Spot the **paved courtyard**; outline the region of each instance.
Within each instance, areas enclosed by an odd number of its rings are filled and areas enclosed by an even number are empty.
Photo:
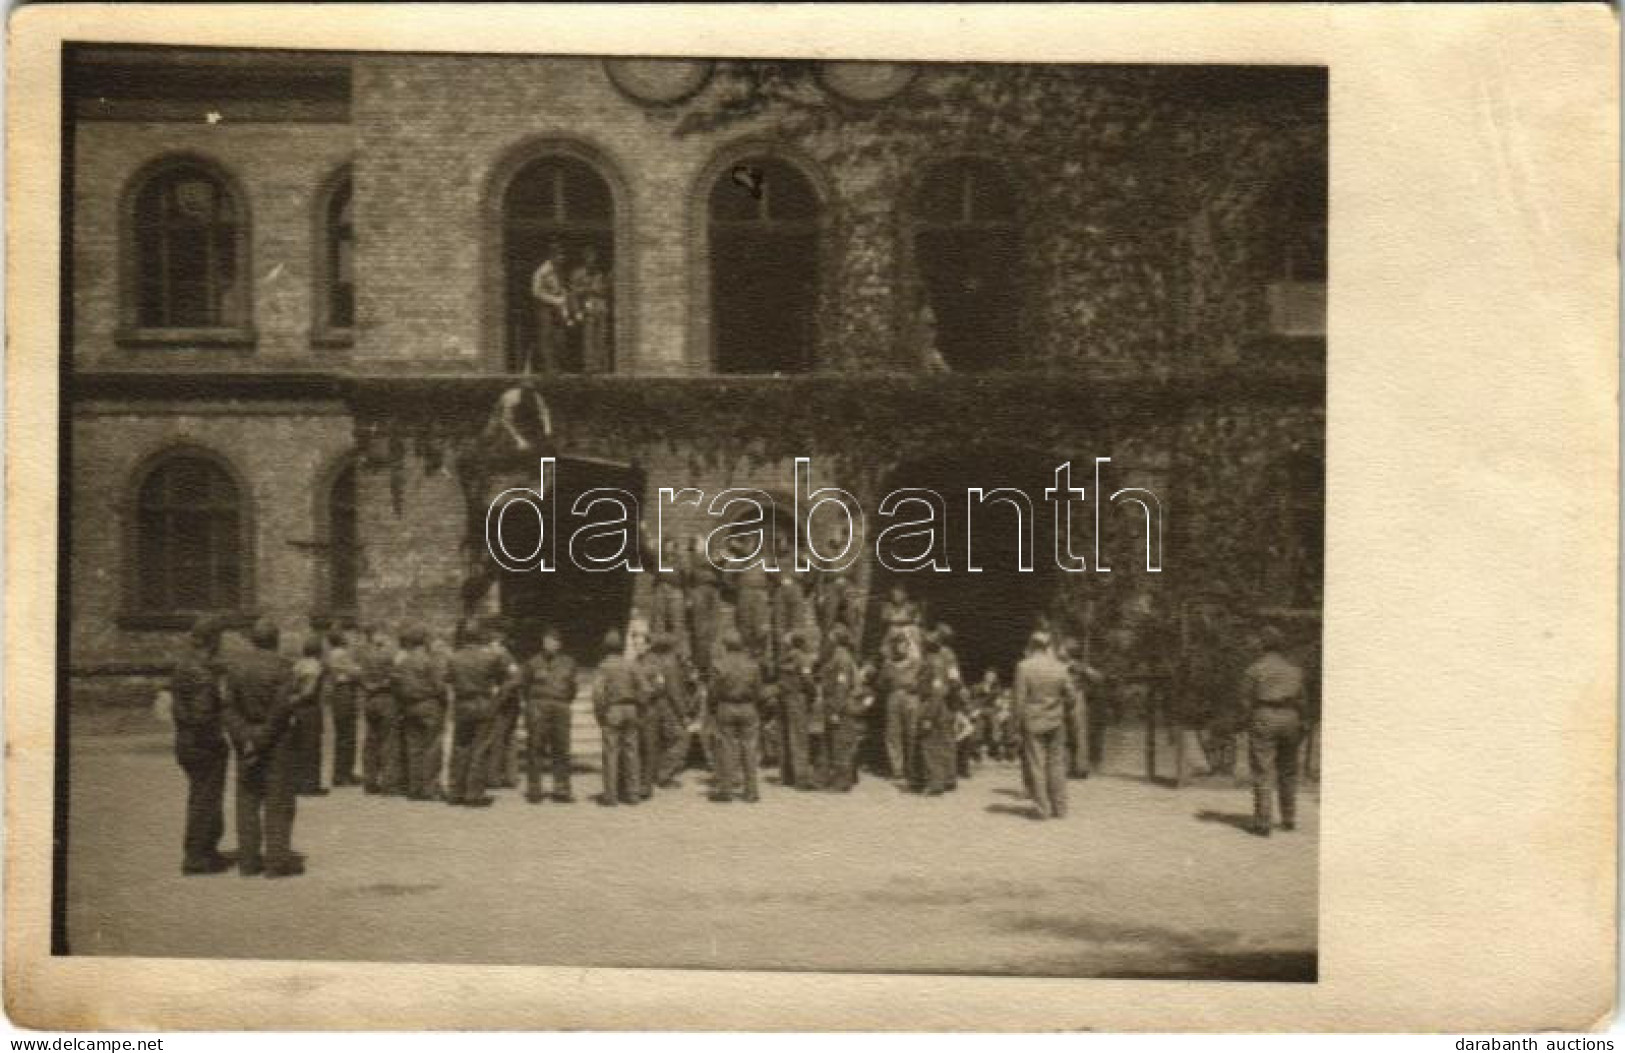
[[[769,771],[759,805],[708,803],[701,772],[639,808],[604,809],[585,799],[599,787],[595,770],[579,775],[577,805],[530,805],[506,790],[491,809],[475,810],[367,796],[352,788],[300,801],[294,842],[311,860],[307,876],[282,882],[225,875],[183,878],[178,869],[184,783],[164,732],[137,728],[77,735],[72,752],[67,934],[73,954],[864,971],[932,971],[1003,974],[1313,979],[1316,941],[1318,804],[1306,794],[1298,832],[1260,841],[1239,829],[1251,802],[1247,791],[1217,782],[1180,791],[1122,774],[1071,783],[1072,813],[1062,822],[1034,822],[1014,764],[987,763],[955,793],[934,800],[909,796],[872,777],[850,795],[800,793],[780,788]]]

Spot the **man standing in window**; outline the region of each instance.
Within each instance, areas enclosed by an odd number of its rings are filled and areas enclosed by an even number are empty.
[[[611,370],[610,339],[610,277],[600,263],[597,247],[590,245],[584,249],[581,263],[571,272],[570,291],[574,317],[580,322],[582,371],[586,373],[605,373]]]
[[[170,679],[176,757],[187,777],[188,788],[182,872],[187,875],[220,873],[232,867],[234,860],[217,850],[224,831],[223,809],[229,751],[222,727],[218,649],[222,628],[214,618],[204,615],[193,624],[185,649]]]
[[[552,375],[560,369],[566,332],[573,321],[569,294],[564,281],[564,264],[558,244],[550,241],[542,262],[532,275],[531,292],[538,305],[536,355],[525,366],[524,373],[539,371],[545,375]]]
[[[291,659],[278,653],[279,632],[275,624],[263,618],[250,631],[251,649],[232,658],[225,670],[224,724],[238,755],[236,815],[239,850],[238,865],[243,876],[289,877],[304,873],[304,859],[292,851],[291,840],[296,808],[295,785],[298,746],[292,733],[293,683]]]

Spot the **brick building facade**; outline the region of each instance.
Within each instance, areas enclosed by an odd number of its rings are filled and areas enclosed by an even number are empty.
[[[922,588],[961,623],[998,607],[1022,622],[976,658],[998,663],[1037,612],[1087,613],[1094,634],[1146,599],[1161,614],[1156,642],[1174,644],[1185,603],[1215,595],[1236,611],[1319,611],[1325,381],[1326,78],[1320,69],[599,61],[593,58],[265,52],[79,47],[66,62],[70,276],[67,323],[70,673],[83,698],[136,697],[197,609],[267,613],[290,625],[335,616],[451,625],[470,607],[525,617],[519,588],[471,589],[479,541],[466,468],[497,401],[542,338],[528,284],[549,243],[563,246],[565,270],[598,253],[609,320],[596,369],[584,335],[563,347],[563,374],[542,381],[569,485],[639,485],[647,524],[661,488],[748,486],[787,496],[793,456],[810,456],[818,484],[850,488],[868,507],[896,486],[1042,488],[1059,461],[1110,457],[1111,487],[1147,487],[1165,503],[1164,572],[1144,573],[1142,520],[1124,506],[1105,511],[1108,573],[1019,575],[1007,567]],[[624,623],[643,598],[647,574],[603,584],[561,576],[556,589],[593,596],[547,615]],[[693,536],[715,524],[694,508],[676,507],[663,525],[667,536]],[[887,574],[867,560],[852,571],[874,596]]]

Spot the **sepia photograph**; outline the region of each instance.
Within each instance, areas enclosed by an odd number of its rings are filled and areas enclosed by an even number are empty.
[[[1321,660],[1326,504],[1329,75],[1325,65],[909,61],[358,51],[85,42],[62,49],[60,527],[53,951],[79,956],[1316,982],[1319,956],[1322,717]]]

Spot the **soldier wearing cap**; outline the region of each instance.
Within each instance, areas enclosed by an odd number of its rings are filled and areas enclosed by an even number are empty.
[[[1066,813],[1065,715],[1074,691],[1070,672],[1065,664],[1053,654],[1048,632],[1037,631],[1029,638],[1026,656],[1018,663],[1015,675],[1013,716],[1021,734],[1031,782],[1029,789],[1038,809],[1039,818],[1063,818]]]
[[[845,625],[836,624],[829,634],[830,649],[820,669],[821,698],[829,741],[828,788],[848,793],[858,781],[857,758],[862,736],[866,697],[860,680],[858,665],[851,649],[851,634]]]
[[[910,635],[903,630],[888,634],[880,675],[880,686],[885,698],[885,746],[890,776],[905,787],[924,780],[917,767],[918,756],[917,745],[919,702],[919,686],[921,662]]]
[[[687,577],[688,594],[687,599],[692,642],[692,656],[697,667],[703,672],[709,672],[713,660],[721,619],[720,573],[707,557],[696,539],[694,550],[689,555]]]
[[[362,779],[365,792],[371,794],[399,794],[404,788],[404,741],[400,724],[400,709],[393,691],[392,673],[399,653],[388,633],[379,627],[370,632],[359,660],[359,679],[363,713]]]
[[[601,728],[603,744],[603,792],[601,803],[609,807],[618,803],[637,804],[641,799],[639,736],[638,678],[632,664],[624,655],[624,641],[619,631],[611,630],[605,634],[593,701],[595,716]]]
[[[402,653],[391,669],[391,685],[399,709],[405,765],[405,793],[410,800],[431,801],[438,766],[439,746],[449,694],[440,662],[428,651],[428,634],[422,627],[411,626],[401,632]]]
[[[500,695],[508,679],[508,663],[489,648],[485,630],[477,624],[467,624],[460,630],[457,646],[447,664],[453,716],[452,751],[446,799],[453,806],[482,807],[492,804],[492,798],[485,792],[490,768],[489,752],[495,745],[500,732],[498,707]]]
[[[331,786],[353,786],[359,781],[356,774],[359,681],[361,670],[350,643],[350,633],[336,626],[328,631],[326,653],[324,659],[329,706],[334,728],[334,738],[331,777]]]
[[[233,656],[227,664],[223,684],[222,721],[237,752],[236,824],[239,845],[238,866],[244,876],[288,877],[304,873],[304,859],[292,851],[291,843],[296,807],[295,783],[299,749],[292,733],[292,661],[278,653],[279,632],[274,623],[262,618],[250,632],[251,649]]]
[[[652,592],[649,627],[652,634],[666,633],[671,636],[674,653],[681,655],[689,651],[686,572],[680,564],[676,540],[668,539],[663,543],[661,566],[656,570]]]
[[[753,803],[758,800],[758,773],[760,720],[757,708],[763,693],[763,679],[760,664],[745,654],[741,634],[730,628],[722,637],[723,654],[716,661],[711,683],[718,737],[716,784],[713,800],[726,803],[732,799],[736,785],[742,784],[744,801]]]
[[[1295,829],[1296,780],[1306,692],[1303,669],[1283,654],[1283,635],[1277,627],[1268,624],[1259,632],[1259,657],[1243,672],[1239,699],[1249,715],[1248,755],[1254,783],[1254,819],[1251,832],[1259,836],[1270,837],[1273,811],[1271,797],[1272,785],[1278,795],[1283,829]]]
[[[551,771],[554,800],[563,803],[574,802],[571,790],[571,746],[572,708],[577,690],[577,671],[575,661],[562,651],[562,640],[557,630],[549,627],[542,633],[542,649],[526,662],[522,673],[523,689],[526,701],[526,800],[534,804],[543,801],[542,768],[544,762]]]
[[[218,652],[222,627],[216,619],[205,615],[195,621],[169,683],[175,732],[175,756],[188,781],[182,872],[188,875],[219,873],[233,866],[233,859],[218,850],[224,831],[224,800],[229,751],[222,724],[221,703],[221,669]]]
[[[675,638],[662,630],[652,636],[649,649],[637,659],[639,717],[640,795],[643,799],[651,798],[655,785],[671,788],[686,762],[688,747],[686,726],[688,707],[685,673],[674,650]]]
[[[915,748],[919,756],[914,765],[918,774],[916,786],[930,796],[937,796],[953,786],[955,778],[954,749],[954,698],[958,685],[957,661],[950,649],[946,648],[946,626],[939,625],[924,633],[925,654],[919,664],[918,706],[915,719]]]
[[[513,788],[517,783],[517,756],[514,741],[521,710],[521,673],[519,665],[504,642],[501,632],[495,626],[485,629],[486,648],[504,671],[503,681],[497,695],[486,752],[487,773],[484,782],[491,787]]]
[[[771,647],[772,606],[769,588],[772,583],[760,560],[755,560],[735,573],[735,622],[746,649],[755,654],[765,655]],[[736,551],[735,558],[743,558]]]
[[[777,673],[778,722],[782,745],[779,752],[781,784],[803,790],[818,789],[819,782],[811,764],[810,725],[817,689],[815,672],[816,658],[803,631],[785,633]]]

